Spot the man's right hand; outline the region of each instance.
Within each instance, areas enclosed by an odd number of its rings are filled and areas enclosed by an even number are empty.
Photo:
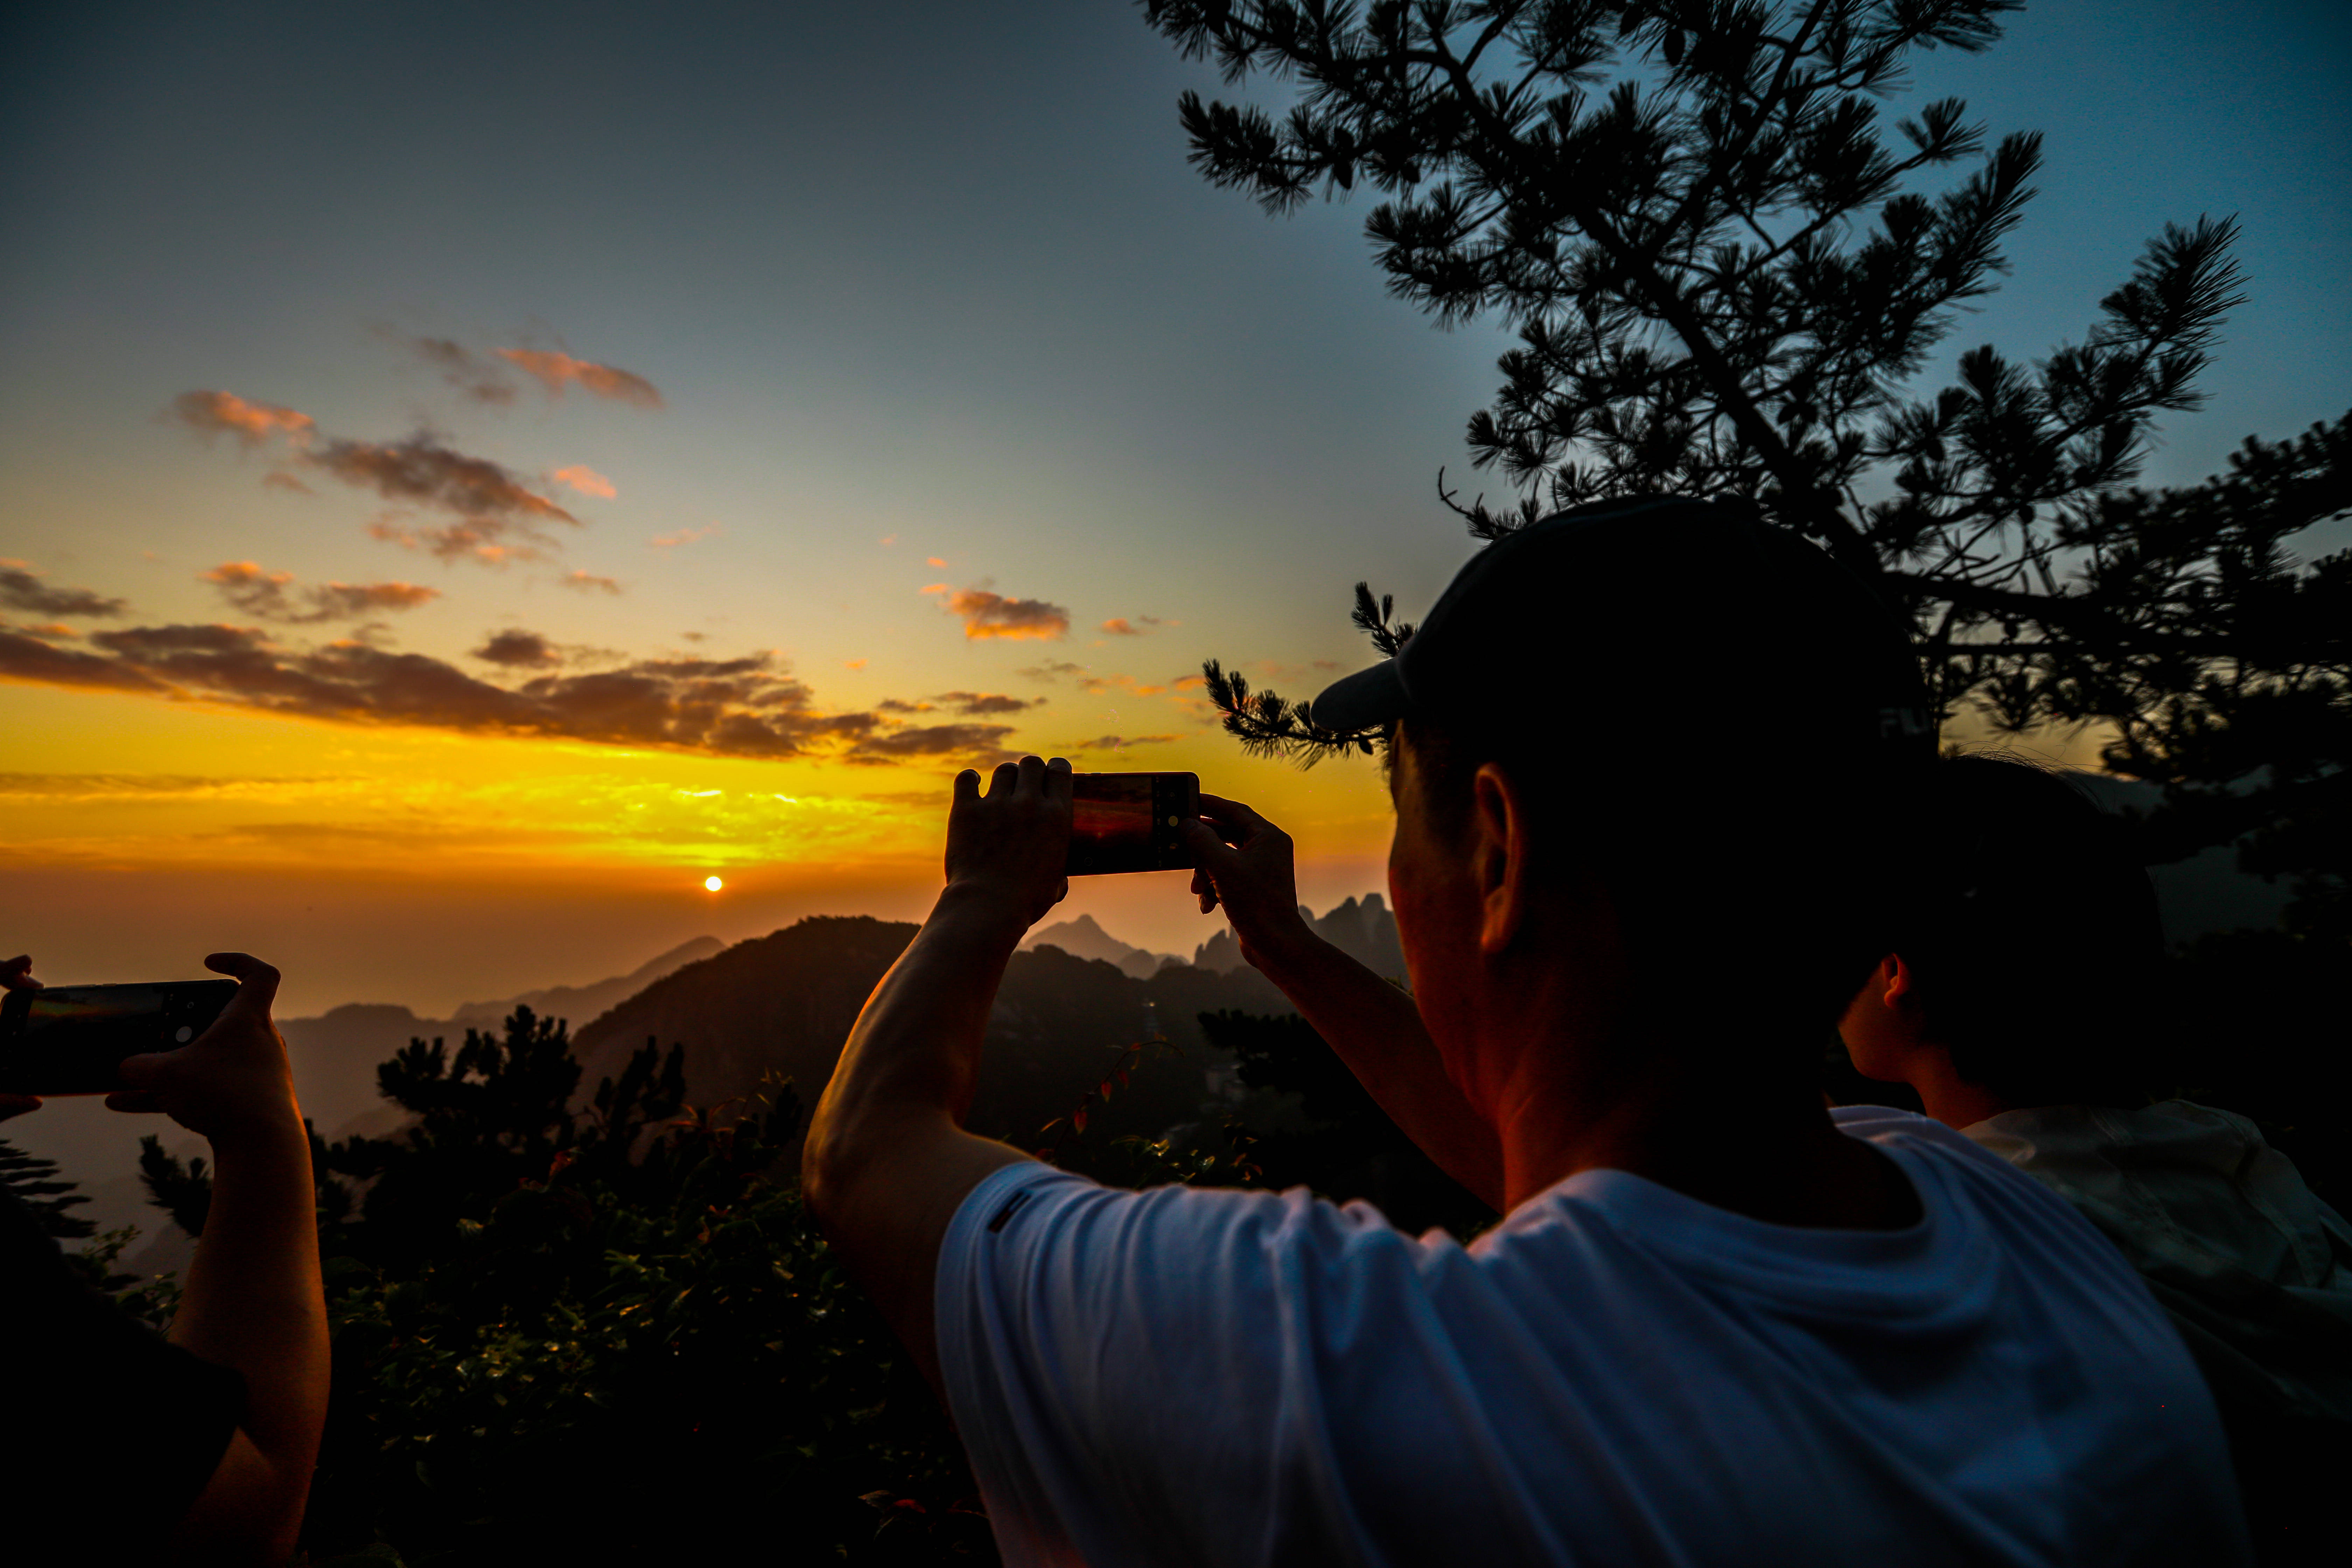
[[[1203,914],[1223,905],[1244,957],[1254,967],[1271,975],[1303,945],[1317,940],[1298,910],[1291,837],[1245,805],[1204,793],[1198,795],[1200,819],[1187,824],[1183,831],[1196,867],[1192,885]]]

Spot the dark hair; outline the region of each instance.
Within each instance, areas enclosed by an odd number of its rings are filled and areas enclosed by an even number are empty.
[[[1566,828],[1554,838],[1608,890],[1618,915],[1637,985],[1675,987],[1689,997],[1705,974],[1708,1037],[1688,1042],[1702,1053],[1721,1047],[1720,1068],[1753,1071],[1759,1047],[1775,1047],[1787,1071],[1813,1073],[1823,1044],[1874,964],[1889,951],[1906,835],[1916,821],[1916,794],[1933,770],[1931,758],[1885,748],[1844,747],[1816,753],[1814,766],[1752,765],[1763,743],[1759,735],[1717,734],[1716,752],[1659,763],[1603,752],[1555,721],[1512,726],[1412,720],[1394,737],[1409,754],[1433,827],[1457,842],[1467,825],[1476,769],[1490,761],[1504,767],[1537,811]]]
[[[2165,949],[2154,889],[2121,825],[2065,776],[2019,760],[1980,753],[1941,761],[1928,798],[1927,854],[1892,946],[1916,973],[1930,1037],[1949,1048],[1958,1076],[2018,1104],[2143,1102],[2141,1082],[2152,1064]]]

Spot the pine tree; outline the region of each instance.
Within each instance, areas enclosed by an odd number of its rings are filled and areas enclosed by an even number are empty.
[[[89,1201],[74,1182],[60,1177],[56,1162],[32,1154],[4,1140],[0,1140],[0,1189],[15,1196],[36,1218],[47,1235],[59,1239],[84,1239],[95,1235],[94,1222],[66,1212]]]
[[[1494,404],[1468,420],[1470,457],[1516,492],[1505,504],[1438,492],[1483,541],[1592,499],[1668,492],[1738,500],[1822,543],[1913,619],[1944,714],[1972,706],[2010,730],[2096,721],[2116,727],[2109,763],[2165,783],[2173,805],[2150,844],[2167,855],[2239,838],[2255,868],[2298,874],[2313,923],[2342,921],[2352,567],[2342,555],[2306,566],[2286,552],[2293,536],[2352,507],[2347,419],[2282,445],[2250,441],[2226,477],[2164,492],[2133,489],[2159,416],[2190,410],[2226,312],[2241,301],[2228,218],[2167,226],[2079,340],[2022,363],[1985,343],[1964,351],[1952,385],[1915,387],[1931,353],[2008,268],[2000,247],[2032,197],[2041,138],[2020,131],[1991,143],[1955,99],[1887,123],[1880,110],[1920,50],[1989,48],[2012,0],[1142,0],[1147,20],[1187,56],[1293,89],[1287,113],[1183,95],[1179,110],[1197,169],[1283,215],[1318,194],[1377,193],[1364,227],[1392,292],[1447,323],[1496,318],[1517,331]],[[1210,693],[1245,747],[1306,760],[1378,740],[1317,726],[1310,710],[1209,663]],[[1360,586],[1356,618],[1384,654],[1412,629]]]

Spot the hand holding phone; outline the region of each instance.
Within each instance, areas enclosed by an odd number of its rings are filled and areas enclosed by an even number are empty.
[[[10,988],[0,1005],[0,1093],[42,1097],[106,1093],[120,1089],[120,1063],[131,1056],[170,1050],[191,1042],[211,1026],[238,988],[233,980]]]

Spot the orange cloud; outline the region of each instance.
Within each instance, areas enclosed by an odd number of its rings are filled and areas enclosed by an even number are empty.
[[[564,484],[579,493],[599,499],[616,499],[617,490],[609,478],[584,465],[575,465],[554,470],[550,477],[553,481]]]
[[[868,658],[846,658],[840,661],[843,666],[851,670],[856,671],[864,669],[869,662]]]
[[[943,583],[924,587],[925,594],[944,594],[943,607],[962,619],[967,638],[1052,639],[1066,636],[1069,627],[1069,613],[1066,608],[1042,600],[1012,598],[981,588],[952,590]]]
[[[669,534],[655,537],[648,542],[650,548],[670,549],[706,538],[720,534],[723,531],[719,525],[713,524],[703,527],[682,529]]]
[[[559,581],[561,584],[583,592],[602,592],[608,595],[619,595],[623,590],[622,583],[612,577],[590,573],[583,569],[575,569]]]
[[[929,556],[926,558],[926,564],[935,568],[943,568],[948,564],[943,558],[936,556]]]
[[[400,582],[358,584],[333,583],[293,592],[294,575],[288,572],[268,572],[250,561],[226,563],[199,575],[199,580],[215,584],[234,608],[257,618],[298,624],[310,624],[421,606],[439,595],[438,589]]]
[[[190,391],[174,399],[170,411],[183,423],[208,437],[222,434],[234,434],[248,447],[280,435],[296,443],[306,441],[317,429],[313,418],[289,407],[249,402],[227,391]]]
[[[1165,626],[1178,626],[1181,622],[1167,621],[1156,616],[1141,616],[1131,620],[1122,617],[1115,617],[1100,623],[1097,629],[1104,633],[1116,636],[1139,637],[1149,635],[1149,631]]]
[[[617,368],[577,359],[564,353],[520,349],[500,349],[498,354],[541,381],[551,397],[561,397],[569,386],[576,384],[596,396],[656,409],[665,406],[661,395],[646,378]]]
[[[109,617],[121,615],[127,606],[125,600],[100,595],[89,590],[50,587],[25,562],[0,560],[0,605],[35,615]]]
[[[1135,696],[1147,697],[1160,695],[1169,690],[1165,685],[1141,683],[1132,677],[1121,673],[1104,677],[1088,677],[1079,682],[1081,689],[1094,695],[1115,689]]]

